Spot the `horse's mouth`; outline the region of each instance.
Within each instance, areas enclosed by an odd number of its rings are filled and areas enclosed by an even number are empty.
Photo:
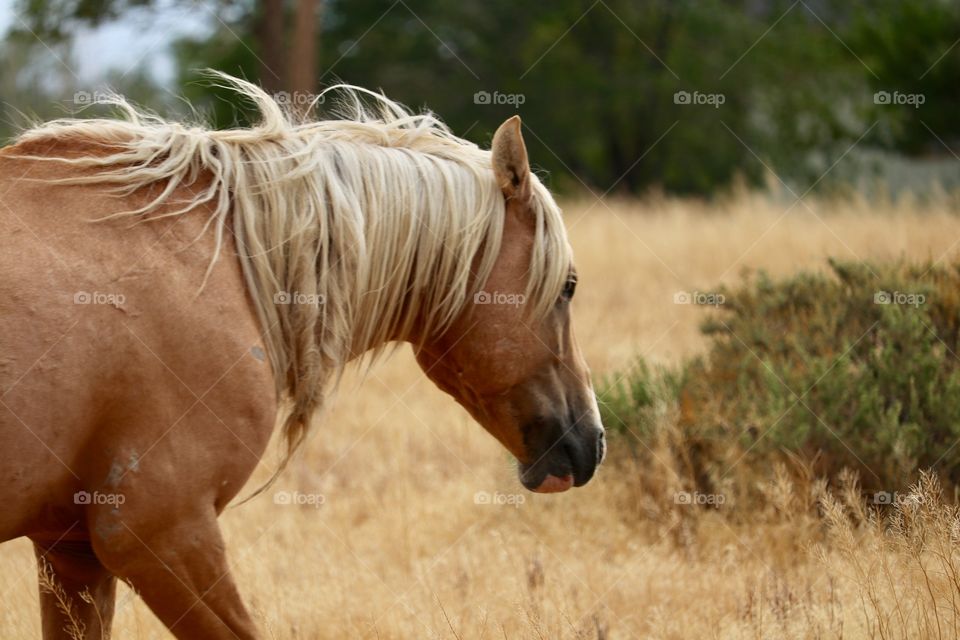
[[[550,460],[541,460],[536,463],[528,465],[522,463],[518,465],[518,474],[522,485],[527,489],[536,493],[559,493],[564,492],[575,486],[579,487],[587,483],[594,473],[594,468],[584,469],[574,467],[569,460],[562,456],[557,456]]]
[[[578,482],[576,477],[567,464],[561,465],[552,465],[558,468],[546,470],[539,464],[530,465],[520,464],[518,468],[518,473],[521,484],[527,489],[536,493],[560,493],[568,490],[575,486],[581,486],[585,482]]]
[[[566,491],[574,485],[573,475],[570,474],[560,477],[548,474],[540,484],[536,487],[530,490],[537,493],[558,493]]]

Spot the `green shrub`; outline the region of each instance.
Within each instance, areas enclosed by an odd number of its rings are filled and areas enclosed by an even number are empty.
[[[633,367],[627,372],[606,379],[602,386],[600,407],[602,420],[605,427],[616,432],[623,432],[628,429],[635,435],[642,438],[649,437],[657,428],[665,411],[673,404],[683,385],[683,377],[668,369],[652,370],[644,360],[638,359]]]
[[[879,266],[831,262],[831,274],[803,274],[778,282],[761,273],[751,276],[739,287],[722,291],[726,302],[702,327],[710,342],[706,355],[685,363],[678,371],[653,373],[643,362],[617,383],[608,383],[601,394],[608,423],[614,430],[629,430],[642,440],[650,434],[656,405],[671,404],[676,410],[670,419],[679,437],[673,440],[697,452],[694,475],[699,484],[722,485],[738,467],[764,465],[785,457],[806,460],[817,473],[830,477],[846,466],[858,471],[867,490],[894,491],[916,480],[918,469],[931,468],[954,485],[960,484],[960,364],[958,338],[960,323],[960,269],[932,264]]]

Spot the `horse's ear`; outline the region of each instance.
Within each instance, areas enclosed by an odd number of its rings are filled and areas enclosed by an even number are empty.
[[[529,197],[530,172],[527,153],[521,131],[521,121],[519,116],[515,115],[505,121],[495,132],[491,146],[493,167],[496,180],[502,191],[507,198],[517,198],[523,200]]]

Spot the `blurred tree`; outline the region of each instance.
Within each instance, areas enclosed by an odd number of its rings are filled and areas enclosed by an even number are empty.
[[[317,36],[321,0],[295,0],[297,9],[293,12],[284,0],[219,0],[207,3],[212,15],[240,14],[245,27],[242,37],[251,41],[259,67],[254,75],[269,92],[276,93],[282,90],[297,91],[307,94],[316,92]],[[119,18],[132,9],[162,9],[160,0],[17,0],[16,12],[26,20],[22,29],[44,41],[54,43],[69,41],[78,26],[96,26]],[[195,8],[198,3],[193,1],[173,0],[182,3],[186,9]],[[288,23],[293,36],[288,37]],[[287,43],[292,40],[292,46],[288,48]]]
[[[294,107],[299,111],[304,112],[309,104],[306,99],[316,91],[318,82],[317,73],[318,24],[320,20],[319,12],[321,8],[320,0],[297,0],[293,23],[291,43],[287,65],[287,81],[290,90],[295,97]]]
[[[523,114],[533,158],[565,187],[585,185],[602,192],[611,189],[635,193],[654,186],[681,193],[708,193],[740,175],[751,183],[763,178],[764,162],[804,186],[814,183],[825,168],[824,156],[832,159],[861,132],[849,106],[851,93],[868,94],[858,63],[816,18],[785,1],[705,0],[696,2],[608,0],[589,7],[571,0],[557,0],[547,5],[504,1],[446,3],[439,0],[424,0],[409,8],[380,0],[328,3],[322,58],[333,62],[321,72],[329,83],[336,76],[352,83],[382,88],[389,95],[415,106],[427,101],[454,129],[484,143],[501,120],[517,110]],[[678,91],[691,95],[691,104],[678,104]]]
[[[797,193],[849,179],[854,146],[877,142],[895,151],[918,153],[932,148],[932,130],[948,144],[960,137],[954,107],[960,90],[953,80],[960,71],[960,8],[949,0],[856,0],[851,3],[778,0],[607,0],[590,4],[567,0],[544,3],[486,0],[394,2],[382,0],[219,0],[211,34],[177,41],[174,48],[184,94],[210,114],[217,127],[248,123],[253,114],[225,91],[197,82],[196,69],[211,67],[259,81],[270,91],[287,90],[301,103],[319,85],[341,80],[375,89],[414,107],[430,106],[459,134],[485,144],[498,123],[514,112],[522,113],[533,160],[550,174],[554,187],[633,193],[651,189],[690,194],[710,194],[739,180],[756,185],[774,173]],[[67,37],[73,24],[99,22],[160,0],[18,0],[33,28]],[[922,92],[926,102],[918,108],[874,104],[874,91]]]
[[[253,31],[253,39],[257,44],[256,48],[259,53],[259,67],[257,76],[265,89],[273,93],[280,91],[284,88],[283,70],[284,60],[283,52],[284,48],[284,0],[260,0],[256,5],[256,22]]]
[[[942,145],[950,147],[960,154],[960,120],[955,116],[960,102],[960,44],[960,4],[951,0],[888,0],[881,11],[877,10],[876,3],[860,0],[856,19],[850,30],[851,46],[857,49],[873,73],[866,76],[875,92],[874,115],[882,123],[872,141],[894,150],[909,154],[948,153]]]
[[[67,106],[58,100],[67,96],[72,97],[76,89],[75,79],[69,69],[70,60],[67,51],[52,53],[33,38],[9,37],[0,43],[0,97],[0,145],[4,144],[20,130],[33,122],[65,115]]]

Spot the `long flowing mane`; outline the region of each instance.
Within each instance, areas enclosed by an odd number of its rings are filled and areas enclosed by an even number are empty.
[[[303,441],[333,384],[349,361],[392,340],[433,337],[448,328],[487,279],[501,247],[505,204],[493,175],[490,152],[455,136],[432,113],[416,114],[381,95],[343,84],[325,90],[347,97],[339,103],[336,119],[305,120],[293,116],[255,84],[217,73],[218,80],[255,104],[262,120],[254,127],[223,130],[168,121],[137,109],[118,95],[109,100],[125,116],[121,119],[59,119],[23,132],[18,141],[78,140],[107,145],[108,155],[40,158],[93,170],[58,182],[105,185],[123,196],[151,186],[160,193],[145,206],[109,216],[143,218],[182,215],[199,208],[212,213],[207,224],[217,236],[211,269],[231,232],[262,330],[280,399],[284,400],[287,450],[281,470]],[[553,305],[568,274],[572,259],[559,211],[547,189],[533,176],[536,235],[526,288],[529,314],[540,317]],[[201,189],[182,189],[194,184],[209,184]]]

